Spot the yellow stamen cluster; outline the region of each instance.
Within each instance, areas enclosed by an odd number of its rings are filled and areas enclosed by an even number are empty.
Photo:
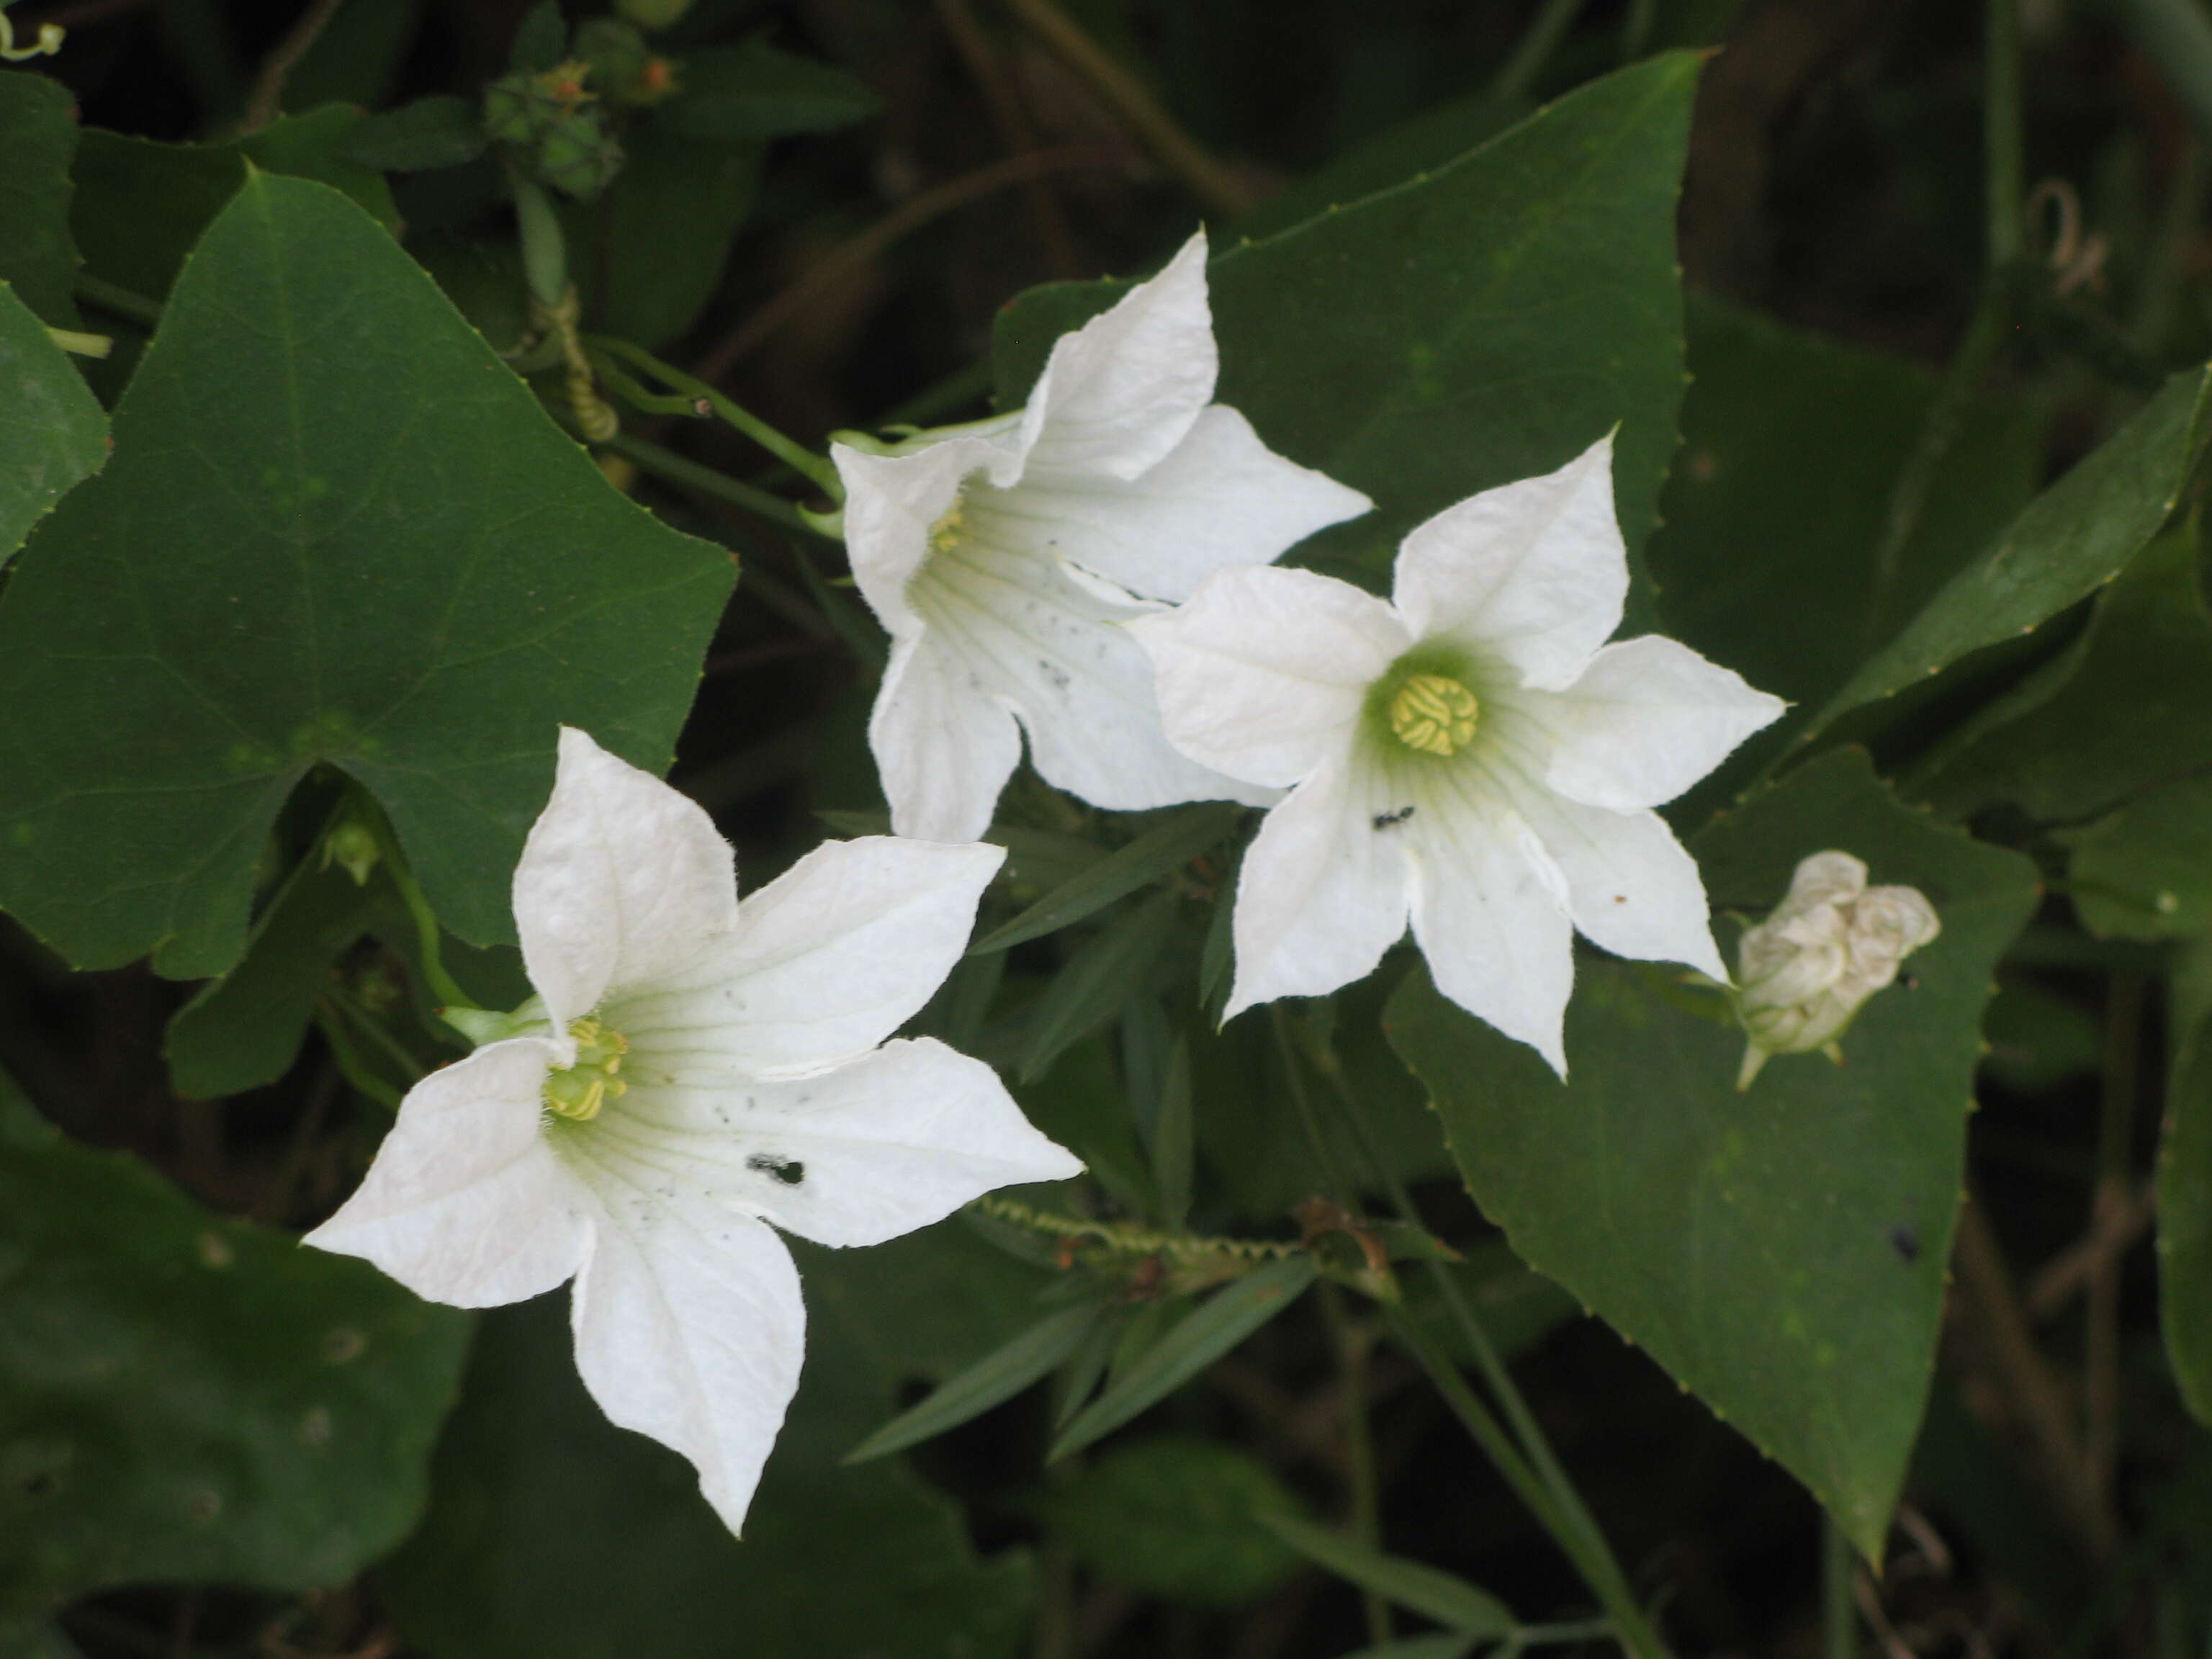
[[[1391,731],[1400,740],[1418,751],[1448,757],[1471,742],[1478,724],[1479,702],[1465,685],[1446,676],[1427,673],[1413,676],[1392,696],[1388,712]]]
[[[595,1118],[606,1100],[618,1097],[625,1092],[628,1085],[617,1075],[629,1045],[621,1034],[604,1028],[598,1020],[586,1018],[572,1022],[568,1032],[578,1047],[574,1064],[550,1071],[543,1088],[544,1107],[556,1115],[580,1122]]]
[[[949,551],[961,541],[964,518],[964,504],[957,499],[953,505],[933,526],[929,535],[929,545],[933,552],[941,553]]]

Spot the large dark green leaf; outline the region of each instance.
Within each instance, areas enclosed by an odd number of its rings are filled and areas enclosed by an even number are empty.
[[[1826,703],[1807,729],[1816,732],[1850,709],[1898,694],[1972,653],[2030,632],[2113,578],[2161,529],[2205,451],[2207,398],[2212,392],[2212,369],[2177,375],[2128,424],[2032,502],[2000,536],[1948,582]]]
[[[672,1452],[606,1424],[576,1379],[558,1297],[486,1316],[462,1402],[437,1453],[431,1515],[383,1575],[405,1629],[439,1659],[601,1659],[621,1653],[663,1659],[810,1659],[869,1654],[888,1659],[998,1659],[1016,1651],[1030,1596],[1030,1563],[1018,1552],[978,1562],[965,1540],[954,1506],[895,1460],[842,1468],[844,1452],[889,1413],[904,1382],[946,1376],[1033,1319],[1037,1273],[992,1250],[954,1222],[875,1249],[801,1252],[811,1330],[803,1383],[738,1541],[730,1536],[698,1495],[694,1472]]]
[[[1261,241],[1224,250],[1208,271],[1223,364],[1218,397],[1243,412],[1271,446],[1372,495],[1379,511],[1316,538],[1312,552],[1360,558],[1371,575],[1383,571],[1401,535],[1415,522],[1480,489],[1553,469],[1619,425],[1615,494],[1630,547],[1641,547],[1673,450],[1684,370],[1673,218],[1698,59],[1675,52],[1594,82],[1437,171]],[[996,336],[1001,402],[1021,402],[1056,336],[1112,301],[1112,285],[1086,284],[1036,289],[1001,313]]]
[[[154,950],[157,969],[180,978],[222,972],[242,945],[253,870],[275,813],[311,766],[343,767],[379,796],[442,918],[477,942],[511,939],[507,876],[550,787],[556,725],[575,724],[641,765],[664,767],[695,689],[701,653],[732,580],[723,552],[664,528],[613,489],[379,226],[323,185],[257,173],[206,236],[115,418],[117,459],[40,526],[0,603],[0,699],[11,711],[0,801],[0,901],[80,964],[112,964]]]
[[[452,95],[436,95],[364,118],[349,134],[341,151],[345,160],[379,171],[410,172],[462,165],[482,154],[487,146],[480,106],[476,101]]]
[[[2150,940],[2189,938],[2212,932],[2212,778],[2198,777],[2146,798],[2063,838],[2073,849],[2069,874],[2075,907],[2085,926],[2100,937]]]
[[[1892,483],[1918,436],[1935,378],[1915,366],[1801,331],[1697,295],[1687,307],[1691,386],[1683,406],[1683,444],[1662,499],[1663,524],[1650,540],[1650,558],[1667,632],[1735,669],[1760,688],[1808,706],[1826,698],[2017,513],[2033,493],[2040,446],[2039,422],[2018,403],[1971,409],[1899,563],[1893,592],[1878,596],[1875,566]]]
[[[13,284],[20,299],[49,325],[73,328],[79,325],[71,289],[79,260],[70,223],[70,168],[79,140],[71,94],[58,83],[27,70],[0,70],[0,152],[8,159],[0,172],[0,279]]]
[[[214,144],[169,144],[94,129],[84,131],[76,163],[76,192],[70,222],[91,273],[152,300],[166,295],[195,243],[244,184],[251,169],[317,180],[343,191],[387,227],[397,227],[397,213],[381,175],[348,158],[345,148],[363,118],[358,110],[334,105],[304,115],[288,117],[240,138]]]
[[[0,406],[0,563],[18,547],[29,531],[70,489],[102,467],[106,459],[107,419],[76,370],[48,336],[46,325],[4,279],[0,279],[0,382],[9,392]]]
[[[761,143],[702,138],[675,131],[665,120],[647,116],[624,137],[625,161],[613,185],[594,205],[568,213],[574,246],[593,251],[579,272],[591,297],[594,327],[653,349],[680,334],[694,322],[719,286],[736,232],[750,213],[757,193],[763,152]]]
[[[2212,612],[2205,605],[2198,538],[2191,526],[2181,526],[2153,541],[2098,597],[2094,614],[2079,640],[1982,713],[1910,781],[1911,790],[1944,812],[1962,817],[1994,802],[2008,802],[2039,823],[2080,822],[2182,780],[2212,770]]]
[[[1306,220],[1407,182],[1450,163],[1532,112],[1532,104],[1526,99],[1504,102],[1484,93],[1440,104],[1391,126],[1334,159],[1314,174],[1292,182],[1231,224],[1231,232],[1243,240],[1257,240],[1291,228]]]
[[[1430,1088],[1472,1194],[1528,1262],[1582,1298],[1811,1487],[1863,1551],[1877,1556],[1910,1454],[1933,1362],[1984,1003],[1996,960],[2024,921],[2036,896],[2032,867],[2018,855],[1983,846],[1897,804],[1857,750],[1837,750],[1808,764],[1711,827],[1692,843],[1717,904],[1759,912],[1780,900],[1798,860],[1837,847],[1866,860],[1875,881],[1917,886],[1940,911],[1942,936],[1912,959],[1911,980],[1875,996],[1844,1039],[1844,1066],[1810,1054],[1772,1059],[1747,1094],[1733,1086],[1744,1040],[1732,1023],[1694,1012],[1675,970],[1589,957],[1566,1023],[1571,1080],[1563,1085],[1539,1058],[1443,1000],[1419,973],[1394,997],[1388,1015],[1393,1041]]]
[[[430,1449],[459,1378],[470,1321],[427,1305],[361,1262],[301,1249],[291,1235],[211,1215],[126,1155],[95,1152],[64,1140],[0,1081],[0,1614],[33,1613],[98,1586],[209,1579],[290,1590],[336,1583],[352,1576],[405,1534],[422,1508]]]
[[[709,47],[683,56],[678,69],[678,97],[665,107],[661,118],[672,131],[720,143],[752,143],[783,134],[836,130],[873,115],[880,101],[866,84],[833,67],[778,50],[762,40],[752,40],[735,46]]]

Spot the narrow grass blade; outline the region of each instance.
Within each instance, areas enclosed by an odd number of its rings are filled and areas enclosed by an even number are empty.
[[[1316,1263],[1300,1255],[1272,1262],[1217,1293],[1183,1318],[1124,1374],[1069,1424],[1051,1449],[1048,1461],[1055,1461],[1090,1444],[1158,1402],[1229,1352],[1297,1299],[1316,1277]]]

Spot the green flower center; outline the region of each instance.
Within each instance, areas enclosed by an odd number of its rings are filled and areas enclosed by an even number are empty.
[[[572,1022],[568,1031],[578,1046],[574,1062],[550,1072],[543,1087],[544,1104],[551,1112],[576,1121],[587,1121],[596,1116],[606,1100],[621,1097],[628,1086],[617,1074],[629,1045],[620,1033],[604,1028],[597,1019],[586,1018]]]
[[[1458,680],[1442,674],[1419,672],[1407,679],[1390,698],[1387,713],[1391,732],[1402,743],[1419,752],[1449,757],[1471,743],[1478,725],[1480,705],[1473,693]]]

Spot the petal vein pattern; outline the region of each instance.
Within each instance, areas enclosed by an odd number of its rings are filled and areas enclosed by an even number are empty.
[[[884,1042],[929,998],[965,947],[981,895],[1004,856],[1000,848],[868,839],[823,846],[741,905],[731,852],[703,811],[665,784],[564,729],[554,789],[515,873],[516,919],[538,997],[506,1023],[534,1032],[541,1005],[550,1031],[495,1042],[415,1085],[358,1192],[307,1242],[370,1260],[427,1298],[473,1307],[521,1299],[574,1277],[572,1311],[580,1371],[610,1419],[661,1440],[696,1464],[704,1494],[733,1532],[739,1527],[798,1380],[805,1326],[796,1268],[769,1222],[830,1245],[868,1245],[932,1223],[998,1185],[1071,1177],[1082,1164],[1030,1126],[991,1069],[935,1042]]]
[[[1149,665],[1126,628],[1224,568],[1267,564],[1312,532],[1368,509],[1367,498],[1268,451],[1241,415],[1210,403],[1217,361],[1206,298],[1202,232],[1161,273],[1056,345],[1019,423],[917,435],[888,455],[836,443],[831,452],[847,489],[846,532],[857,582],[895,642],[869,735],[899,835],[965,841],[982,834],[1026,734],[1033,762],[1047,781],[1099,806],[1133,811],[1206,799],[1269,799],[1179,753],[1164,736]]]
[[[1563,1018],[1573,987],[1573,933],[1617,955],[1679,962],[1724,979],[1696,865],[1651,808],[1686,789],[1784,706],[1674,641],[1649,637],[1607,647],[1627,586],[1626,553],[1613,513],[1609,438],[1551,474],[1484,492],[1415,527],[1401,547],[1392,601],[1309,571],[1246,568],[1217,572],[1179,609],[1131,625],[1153,660],[1167,734],[1186,754],[1236,776],[1289,788],[1248,850],[1236,897],[1231,1012],[1285,994],[1320,995],[1370,971],[1409,923],[1441,992],[1566,1072]]]

